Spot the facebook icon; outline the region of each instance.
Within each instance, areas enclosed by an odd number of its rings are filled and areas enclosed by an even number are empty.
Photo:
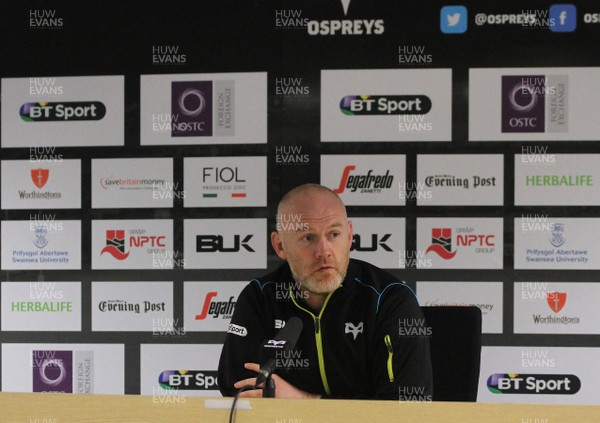
[[[550,20],[549,30],[553,32],[572,32],[575,30],[577,23],[577,18],[576,6],[572,4],[556,4],[551,6],[549,10]]]

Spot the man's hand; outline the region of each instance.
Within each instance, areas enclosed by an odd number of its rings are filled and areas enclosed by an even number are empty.
[[[276,398],[312,399],[319,399],[320,395],[308,393],[293,386],[274,373],[271,377],[275,383],[276,389]],[[250,385],[254,386],[256,382],[256,378],[251,378],[247,379],[241,380],[234,384],[235,389],[239,389],[246,385]],[[240,397],[262,397],[262,389],[255,389],[253,390],[245,391],[240,394]],[[260,366],[256,363],[245,363],[244,367],[249,370],[256,372],[260,371]]]

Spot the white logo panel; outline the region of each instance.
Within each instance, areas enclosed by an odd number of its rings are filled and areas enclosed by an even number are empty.
[[[183,74],[159,75],[141,75],[141,145],[208,144],[233,144],[266,143],[267,139],[267,72],[262,72],[249,73]]]
[[[92,159],[92,208],[148,208],[173,207],[173,200],[182,196],[182,187],[178,187],[173,181],[173,158],[137,158],[135,159]]]
[[[417,218],[417,255],[431,260],[417,261],[417,268],[450,269],[454,268],[469,269],[501,269],[503,265],[503,227],[501,218]]]
[[[600,120],[590,117],[590,110],[600,109],[600,86],[596,83],[600,77],[600,67],[563,68],[490,68],[469,70],[469,141],[521,141],[526,140],[569,141],[597,141],[600,128]]]
[[[503,333],[503,303],[502,282],[461,282],[439,281],[418,281],[416,286],[418,299],[421,306],[475,306],[480,308],[482,313],[482,333]]]
[[[209,282],[184,282],[184,324],[187,331],[200,332],[226,332],[228,328],[239,295],[242,290],[249,283],[245,282],[223,281],[213,281]]]
[[[600,247],[598,247],[597,236],[600,232],[600,218],[559,218],[542,216],[538,219],[529,217],[515,218],[514,223],[514,265],[515,269],[600,269]]]
[[[200,157],[198,158],[184,158],[184,185],[186,194],[184,202],[184,207],[267,207],[267,162],[266,157]]]
[[[172,269],[174,265],[173,238],[173,221],[165,219],[155,220],[92,220],[92,269]]]
[[[597,300],[600,296],[600,283],[596,282],[588,283],[580,283],[572,282],[564,283],[542,282],[514,282],[514,333],[582,334],[600,334],[600,316],[598,312]]]
[[[580,404],[597,405],[598,401],[597,394],[600,389],[600,383],[597,376],[600,372],[600,365],[597,358],[600,354],[600,348],[536,347],[489,347],[482,346],[480,378],[477,398],[478,402],[501,403],[560,404]]]
[[[488,155],[455,154],[451,155],[417,155],[417,185],[405,190],[407,196],[414,195],[419,206],[431,205],[458,206],[472,205],[481,206],[494,206],[503,205],[504,184],[503,155]]]
[[[405,218],[348,218],[352,221],[354,237],[350,255],[353,258],[363,260],[382,268],[404,268],[403,262],[400,259],[401,252],[405,250]]]
[[[401,195],[401,188],[405,185],[406,175],[406,157],[402,155],[321,155],[321,184],[328,187],[338,194],[346,205],[381,205],[400,206],[405,205],[405,200]]]
[[[124,144],[124,76],[81,76],[79,77],[7,78],[2,79],[2,107],[1,128],[2,147],[30,148],[37,147],[112,146]]]
[[[191,269],[249,268],[254,269],[266,269],[267,219],[184,219],[184,237],[185,267]]]
[[[140,390],[141,395],[153,395],[157,402],[173,403],[184,402],[182,397],[187,396],[217,397],[221,396],[218,386],[216,377],[222,345],[206,344],[187,345],[179,344],[168,345],[142,344],[140,348],[141,363]],[[181,377],[185,374],[191,375],[188,377]]]
[[[81,269],[81,221],[54,220],[54,215],[42,216],[36,215],[34,219],[27,221],[1,221],[1,243],[2,257],[1,261],[3,270],[28,270]]]
[[[124,346],[120,344],[26,344],[4,343],[2,347],[2,389],[6,392],[47,392],[86,393],[120,395],[124,395]],[[59,363],[61,370],[60,380],[49,380],[58,386],[47,386],[47,389],[40,389],[40,380],[44,378],[38,371],[45,368],[44,364],[53,361]],[[79,371],[83,371],[83,376],[79,376]]]
[[[400,70],[381,69],[377,70],[321,70],[321,138],[323,142],[333,142],[406,141],[451,141],[452,70],[448,69],[404,69]]]
[[[92,331],[116,331],[153,332],[160,333],[160,328],[164,329],[164,321],[173,320],[173,282],[124,282],[92,282]]]
[[[42,282],[2,282],[1,287],[2,319],[1,323],[2,331],[81,331],[81,282],[50,282],[44,281]]]
[[[553,205],[560,206],[567,205],[571,206],[600,205],[600,154],[550,154],[546,153],[515,155],[515,205]]]
[[[1,162],[1,183],[2,209],[74,209],[81,207],[81,160],[67,160],[44,162],[46,163],[26,160],[6,160]]]

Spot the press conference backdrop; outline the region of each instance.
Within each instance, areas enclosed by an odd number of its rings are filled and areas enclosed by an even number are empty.
[[[218,396],[216,373],[219,354],[239,292],[251,278],[268,272],[280,263],[268,244],[277,200],[291,188],[305,182],[321,183],[335,190],[346,203],[356,231],[351,256],[370,261],[410,284],[424,306],[475,305],[483,310],[483,346],[479,401],[590,404],[598,403],[600,338],[600,245],[600,57],[595,53],[600,32],[600,8],[593,2],[463,2],[368,0],[219,1],[156,3],[138,2],[1,3],[1,52],[1,391],[148,394],[163,402],[181,401],[187,395]],[[288,228],[299,222],[281,221]]]

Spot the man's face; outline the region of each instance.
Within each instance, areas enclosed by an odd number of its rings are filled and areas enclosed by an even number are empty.
[[[280,258],[288,261],[295,281],[302,285],[307,291],[317,294],[326,294],[336,289],[344,281],[349,261],[349,253],[352,241],[352,224],[347,220],[344,206],[333,196],[325,192],[308,191],[304,193],[298,194],[286,202],[279,217],[278,232],[273,232],[271,238],[274,249]]]

